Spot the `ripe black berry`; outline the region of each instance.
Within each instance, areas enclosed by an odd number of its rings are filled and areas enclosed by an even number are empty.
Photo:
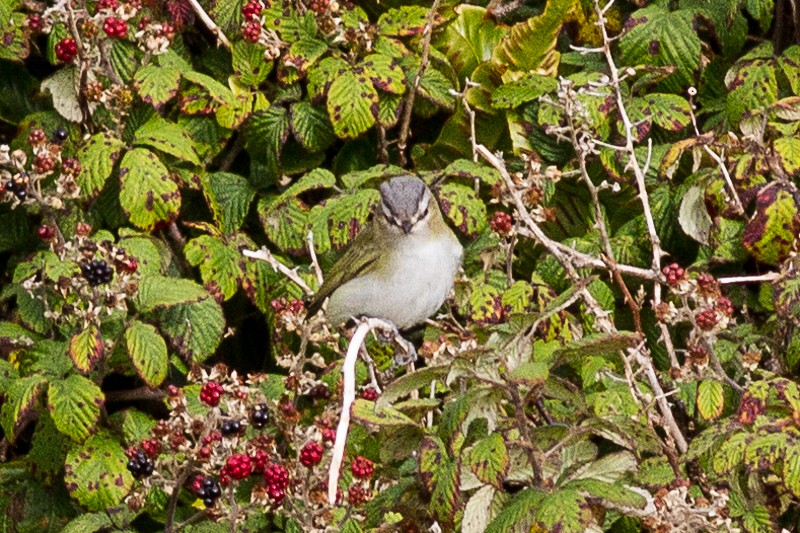
[[[104,260],[98,260],[96,259],[82,265],[81,266],[81,272],[83,276],[92,287],[108,283],[113,279],[114,271]]]
[[[54,131],[53,138],[53,142],[60,144],[64,142],[68,137],[68,131],[62,128],[60,128]]]
[[[203,499],[204,504],[207,508],[213,506],[215,502],[221,495],[221,490],[218,482],[212,478],[208,477],[200,478],[195,482],[195,493],[199,498]]]
[[[241,432],[242,428],[241,421],[237,420],[223,422],[220,428],[220,432],[225,436],[229,436],[237,434]]]
[[[269,419],[269,412],[266,404],[262,403],[254,407],[251,416],[251,421],[253,426],[257,429],[262,429],[267,423]]]
[[[149,459],[143,451],[139,451],[128,461],[127,466],[128,471],[132,474],[134,478],[139,479],[150,476],[153,472],[154,468],[154,463]]]

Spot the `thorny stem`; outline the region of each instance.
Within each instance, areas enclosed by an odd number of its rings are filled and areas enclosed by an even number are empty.
[[[440,4],[440,0],[434,0],[429,11],[427,21],[423,32],[422,51],[420,61],[420,65],[415,76],[413,87],[410,88],[409,93],[404,104],[398,147],[401,167],[405,167],[407,163],[406,151],[408,138],[410,133],[410,124],[415,97],[423,75],[428,64],[433,26],[436,13]]]
[[[208,15],[197,0],[188,0],[195,13],[198,17],[208,29],[210,31],[217,37],[218,41],[224,45],[229,49],[231,48],[231,44],[224,33]]]
[[[176,480],[175,485],[169,499],[165,524],[164,529],[166,533],[171,533],[175,531],[174,522],[175,514],[179,497],[180,490],[190,476],[194,466],[194,461],[190,459],[186,464]]]
[[[515,415],[517,422],[517,427],[524,441],[531,443],[533,442],[530,435],[528,418],[525,415],[523,403],[515,384],[505,388],[512,402],[514,403]],[[542,467],[537,457],[537,451],[531,448],[526,448],[527,455],[533,471],[533,482],[535,486],[540,487],[543,479],[542,472]]]

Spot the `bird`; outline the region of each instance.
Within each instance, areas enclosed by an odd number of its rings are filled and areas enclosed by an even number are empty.
[[[420,178],[410,175],[401,175],[388,180],[380,185],[380,201],[377,205],[372,219],[356,237],[344,254],[333,266],[319,289],[308,304],[309,316],[314,316],[328,298],[326,313],[328,321],[337,325],[358,317],[378,318],[390,322],[399,330],[411,328],[429,318],[444,302],[452,288],[463,254],[463,249],[457,237],[447,224],[430,189]]]

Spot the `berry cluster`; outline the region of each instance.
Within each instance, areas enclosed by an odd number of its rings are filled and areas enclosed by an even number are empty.
[[[361,397],[366,400],[371,401],[375,401],[378,399],[379,395],[377,391],[374,387],[365,387],[361,392]]]
[[[734,312],[734,308],[732,302],[728,298],[724,297],[719,297],[716,301],[715,307],[717,311],[728,317],[732,316]]]
[[[114,10],[118,7],[118,0],[99,0],[97,4],[97,10],[108,9]]]
[[[28,142],[31,146],[35,146],[40,145],[45,143],[47,139],[45,132],[41,129],[37,128],[30,131],[28,138]]]
[[[710,274],[706,273],[702,273],[697,276],[696,280],[699,291],[702,295],[713,298],[719,295],[719,285],[716,279]]]
[[[251,413],[251,422],[253,426],[257,429],[261,429],[265,427],[269,419],[269,412],[266,404],[261,403],[254,407]]]
[[[242,7],[241,11],[243,16],[245,20],[250,21],[256,20],[260,17],[263,7],[261,3],[256,0],[251,0]]]
[[[260,21],[256,20],[252,20],[247,22],[242,29],[242,35],[245,41],[252,43],[257,43],[261,36],[262,29]]]
[[[368,500],[370,495],[368,493],[364,488],[358,485],[354,485],[349,488],[348,493],[348,497],[350,504],[356,507],[360,506]]]
[[[370,460],[362,456],[357,456],[351,464],[351,471],[356,478],[363,479],[368,479],[372,478],[374,471],[374,465]]]
[[[37,236],[43,241],[48,242],[52,240],[55,236],[55,232],[52,226],[46,224],[42,224],[37,230]]]
[[[203,502],[206,508],[213,507],[216,501],[221,495],[221,489],[219,484],[215,479],[208,477],[197,476],[192,483],[192,487],[196,495],[203,500]]]
[[[257,449],[251,453],[251,459],[253,464],[252,471],[255,473],[263,473],[265,469],[269,463],[269,454],[265,450],[261,449]]]
[[[717,324],[717,318],[716,313],[714,309],[706,309],[696,314],[695,318],[697,326],[704,331],[711,331]]]
[[[308,3],[308,8],[312,11],[317,14],[321,14],[326,11],[330,4],[330,0],[310,0]]]
[[[90,286],[94,287],[111,282],[114,275],[114,270],[103,260],[95,259],[87,263],[82,264],[80,268],[83,276],[87,281]]]
[[[127,33],[127,23],[122,19],[114,17],[108,17],[103,24],[103,30],[109,38],[116,39],[121,39],[125,37]]]
[[[249,456],[242,454],[234,454],[227,457],[226,465],[222,468],[221,475],[224,476],[228,476],[231,478],[239,480],[243,479],[250,475],[253,471],[253,464],[252,460]]]
[[[232,436],[237,435],[242,432],[243,427],[240,420],[230,420],[223,422],[220,428],[220,432],[225,436]]]
[[[136,451],[132,453],[127,465],[127,468],[134,478],[139,479],[150,476],[154,470],[154,463],[147,456],[144,451]]]
[[[62,172],[67,175],[74,176],[79,175],[82,169],[78,159],[68,158],[62,161]]]
[[[264,468],[264,477],[267,488],[267,492],[276,505],[280,505],[285,497],[287,488],[289,483],[289,474],[287,469],[282,465],[271,463]]]
[[[299,458],[300,463],[310,468],[320,463],[324,451],[321,445],[314,441],[310,441],[302,449]]]
[[[685,274],[685,270],[676,263],[673,263],[666,266],[661,270],[666,279],[668,286],[674,287],[678,285],[684,278]]]
[[[43,21],[42,17],[38,14],[29,14],[27,20],[27,25],[30,30],[34,32],[38,32],[42,30],[43,26]]]
[[[200,394],[200,401],[210,406],[215,407],[220,403],[221,396],[224,392],[223,387],[218,383],[214,381],[209,381],[202,386]]]
[[[45,174],[54,170],[55,166],[55,162],[48,152],[44,152],[39,154],[34,158],[33,165],[35,171],[40,174]]]
[[[309,392],[309,394],[312,398],[321,400],[325,400],[329,399],[331,395],[329,387],[324,383],[319,383],[312,388]]]
[[[27,175],[23,174],[12,179],[7,182],[4,187],[6,191],[15,195],[17,199],[21,200],[25,200],[27,196],[27,185],[28,179]]]
[[[55,53],[58,60],[65,63],[69,63],[73,61],[77,55],[77,46],[75,40],[71,38],[64,38],[55,45]]]
[[[509,235],[511,231],[513,223],[513,219],[511,215],[501,211],[497,211],[492,216],[489,223],[492,230],[500,235],[505,236]]]

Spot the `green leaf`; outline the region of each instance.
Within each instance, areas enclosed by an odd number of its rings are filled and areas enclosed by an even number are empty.
[[[65,480],[67,488],[73,498],[90,511],[104,511],[120,503],[129,492],[133,483],[133,478],[126,468],[127,460],[122,447],[104,431],[87,439],[85,443],[72,449],[67,456]]]
[[[445,175],[451,176],[455,176],[472,180],[479,180],[488,185],[494,185],[503,180],[497,170],[484,164],[477,163],[467,159],[457,159],[448,165],[443,171]]]
[[[503,292],[501,302],[504,309],[509,309],[514,313],[520,313],[524,312],[530,307],[533,294],[533,289],[530,283],[520,280],[513,282],[513,284]]]
[[[214,100],[219,103],[230,103],[234,100],[233,95],[229,88],[223,85],[213,78],[193,70],[189,70],[183,73],[184,79],[203,87]]]
[[[789,320],[797,323],[800,318],[800,276],[797,275],[797,271],[790,271],[775,282],[774,286],[773,297],[774,306],[778,316],[785,320]]]
[[[529,387],[536,387],[541,385],[549,378],[549,368],[547,364],[542,362],[525,362],[515,368],[509,375],[510,380],[516,383],[521,383]]]
[[[195,152],[193,141],[187,132],[179,124],[165,120],[156,115],[141,127],[136,130],[134,137],[134,144],[148,146],[199,166],[200,162]]]
[[[398,9],[391,9],[379,17],[377,25],[379,34],[384,36],[403,37],[407,37],[422,34],[428,19],[428,9],[420,6],[404,6]],[[434,22],[442,21],[440,16],[437,12],[434,17]]]
[[[722,413],[724,406],[724,391],[721,383],[715,380],[702,380],[698,386],[697,399],[697,405],[698,411],[703,418],[707,420],[713,420],[719,417]]]
[[[486,204],[476,195],[474,188],[456,183],[445,183],[439,190],[439,202],[445,217],[451,221],[463,234],[474,239],[486,226]]]
[[[32,413],[47,382],[44,377],[37,375],[32,375],[27,377],[16,379],[8,389],[4,391],[5,400],[0,411],[0,424],[7,439],[13,443],[17,436],[17,431],[21,429],[20,425]]]
[[[629,65],[641,64],[659,66],[676,66],[675,73],[663,83],[673,91],[690,85],[694,82],[695,71],[699,65],[701,50],[701,41],[694,28],[694,11],[690,9],[679,9],[671,12],[661,5],[652,5],[631,14],[630,20],[634,24],[623,34],[620,44],[624,64]]]
[[[789,174],[796,175],[800,169],[800,139],[783,137],[774,141],[773,146],[775,152],[785,171]]]
[[[388,385],[375,403],[376,410],[380,411],[381,409],[390,405],[400,398],[415,391],[431,385],[432,381],[443,379],[449,372],[449,366],[432,366],[423,368],[400,377]]]
[[[292,44],[288,52],[283,59],[284,64],[296,68],[300,73],[305,73],[309,67],[318,61],[328,50],[328,44],[318,39],[309,37],[304,37]]]
[[[67,437],[58,430],[48,412],[44,411],[40,415],[32,439],[31,448],[26,458],[31,466],[34,477],[47,485],[51,485],[57,481],[61,481],[65,458],[71,442]]]
[[[243,277],[244,263],[244,258],[240,252],[236,242],[227,242],[220,238],[209,235],[203,235],[188,242],[184,249],[187,261],[194,266],[199,266],[205,289],[213,296],[222,301],[227,300],[235,294]]]
[[[120,167],[121,190],[119,198],[120,204],[132,223],[142,229],[152,230],[158,222],[168,222],[177,218],[181,203],[181,196],[177,186],[169,176],[167,169],[152,152],[141,148],[136,148],[127,152],[123,158]]]
[[[447,77],[438,70],[430,67],[425,70],[419,84],[418,93],[425,100],[447,111],[453,112],[455,109],[455,96],[450,92],[454,87]],[[409,76],[413,77],[415,74],[409,72]],[[415,105],[415,112],[418,110]]]
[[[96,424],[100,414],[100,409],[104,401],[104,396],[100,388],[87,378],[79,375],[71,375],[63,380],[55,380],[51,382],[48,391],[48,406],[57,429],[77,442],[84,441],[96,428]]]
[[[198,302],[207,297],[208,293],[199,285],[192,280],[151,275],[142,278],[136,298],[136,306],[141,311],[151,311],[158,307],[169,307],[182,304]]]
[[[616,505],[631,508],[644,509],[647,504],[647,499],[641,494],[621,485],[607,482],[595,479],[584,479],[567,484],[570,489],[575,489],[593,498],[597,498]]]
[[[784,50],[778,60],[778,64],[783,71],[791,87],[792,91],[795,95],[800,95],[800,46],[794,45]]]
[[[164,381],[168,372],[168,355],[165,341],[153,326],[134,320],[125,332],[125,337],[128,353],[138,373],[146,383],[152,387],[157,387]]]
[[[467,463],[471,470],[483,483],[491,485],[500,490],[508,470],[510,461],[509,454],[503,436],[499,433],[492,433],[491,435],[478,441],[471,451]]]
[[[71,521],[62,529],[61,533],[95,533],[102,530],[108,530],[113,529],[115,525],[107,512],[97,512],[95,513],[83,513]]]
[[[404,414],[397,410],[390,407],[385,407],[377,411],[374,403],[363,399],[356,399],[352,408],[352,415],[354,419],[364,423],[381,427],[392,426],[417,426],[416,422]]]
[[[71,338],[69,345],[69,354],[76,367],[82,372],[86,373],[93,369],[98,360],[102,357],[104,348],[99,329],[94,325],[90,325],[75,335]]]
[[[800,219],[798,215],[798,207],[795,198],[796,192],[794,187],[787,184],[776,182],[763,188],[759,193],[756,199],[756,209],[754,215],[745,228],[743,239],[744,248],[759,261],[771,265],[775,265],[787,258],[794,245],[796,236],[800,230]]]
[[[475,5],[461,4],[454,9],[458,16],[446,25],[443,31],[434,36],[434,44],[437,50],[441,50],[448,58],[450,63],[456,71],[460,80],[470,76],[479,64],[491,60],[493,52],[507,31],[505,26],[496,22],[489,17],[486,9]]]
[[[98,133],[89,139],[77,155],[82,167],[81,171],[76,178],[76,182],[80,188],[82,196],[92,196],[98,193],[104,186],[122,152],[125,147],[124,143],[107,133]]]
[[[765,108],[775,103],[778,98],[778,85],[775,64],[772,59],[752,59],[738,62],[726,77],[727,98],[726,102],[728,118],[731,123],[738,123],[743,115],[757,109]]]
[[[151,63],[137,70],[134,79],[134,85],[140,97],[146,102],[158,109],[176,96],[180,85],[181,75],[181,69],[171,66],[158,65]]]
[[[349,71],[349,64],[340,58],[329,57],[324,59],[309,72],[308,79],[309,83],[308,90],[310,98],[317,98],[327,93],[332,83],[345,73]]]
[[[308,212],[304,204],[294,196],[278,202],[272,202],[263,198],[258,205],[258,211],[260,215],[260,219],[268,239],[284,252],[298,255],[304,252],[306,247],[306,230],[308,219]]]
[[[556,80],[552,77],[531,73],[525,77],[502,85],[493,91],[491,100],[493,107],[500,109],[510,109],[518,107],[523,104],[532,101],[549,92],[555,91],[558,85]]]
[[[396,95],[402,95],[406,89],[406,82],[405,75],[398,62],[391,57],[381,54],[370,54],[359,64],[359,68],[363,68],[365,73],[373,84],[375,88],[388,93]]]
[[[307,101],[293,103],[290,109],[291,117],[291,129],[296,140],[306,149],[310,152],[319,152],[329,147],[336,138],[333,128],[326,113],[318,107]]]
[[[644,105],[645,113],[649,114],[652,118],[653,122],[662,128],[669,131],[679,131],[691,123],[691,110],[689,104],[682,96],[671,94],[650,93],[641,99]]]
[[[222,307],[210,296],[195,303],[178,304],[164,309],[158,314],[158,321],[162,331],[170,340],[175,349],[186,358],[198,363],[202,362],[213,354],[221,341],[225,323]]]
[[[489,524],[485,533],[505,533],[511,531],[529,530],[532,523],[533,515],[532,510],[537,509],[547,495],[538,489],[532,488],[526,488],[512,496],[510,501],[497,515]],[[551,531],[547,529],[543,531]]]
[[[333,81],[328,92],[327,108],[336,136],[345,139],[355,138],[369,129],[374,123],[378,108],[378,94],[370,82],[364,76],[360,77],[350,70],[344,72]]]
[[[273,105],[268,110],[255,113],[248,122],[246,132],[248,148],[257,152],[262,152],[266,158],[278,158],[288,138],[290,129],[289,114],[286,108],[280,105]]]
[[[782,476],[786,486],[796,497],[800,495],[800,447],[796,443],[787,448],[784,458]]]
[[[273,66],[273,61],[265,61],[264,56],[264,47],[254,43],[250,43],[246,41],[237,41],[233,43],[232,52],[232,67],[242,84],[255,88],[266,79],[272,70]]]
[[[201,178],[203,184],[202,189],[213,214],[215,222],[224,235],[230,235],[240,228],[248,212],[255,193],[245,178],[238,175],[226,172],[217,172],[210,174],[204,174]]]
[[[620,331],[615,333],[604,333],[587,335],[579,340],[567,344],[563,347],[555,350],[554,357],[561,362],[575,361],[586,356],[598,356],[607,357],[615,355],[639,342],[638,335],[632,332]]]
[[[355,237],[370,215],[372,207],[379,201],[379,193],[373,189],[364,189],[329,201],[324,205],[315,206],[308,215],[314,235],[316,249],[317,253],[323,253],[331,248],[340,249],[348,245]]]

